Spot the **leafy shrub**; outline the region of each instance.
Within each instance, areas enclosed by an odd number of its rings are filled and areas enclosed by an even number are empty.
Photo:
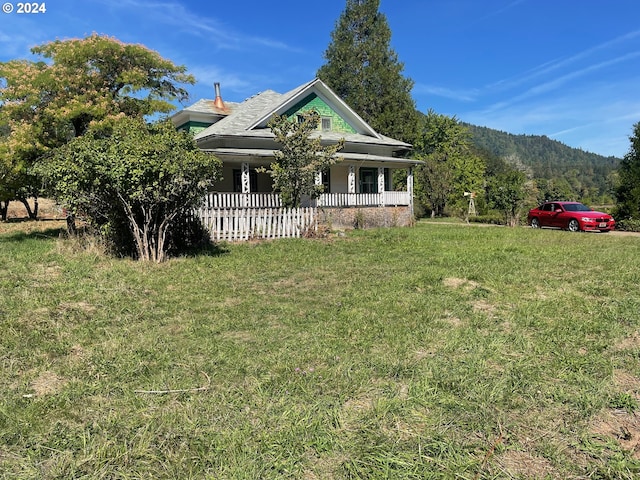
[[[624,219],[616,222],[616,228],[617,230],[633,232],[640,232],[640,219]]]
[[[496,214],[485,214],[487,215],[469,216],[469,222],[478,223],[492,224],[497,225],[505,225],[505,220],[504,215]]]

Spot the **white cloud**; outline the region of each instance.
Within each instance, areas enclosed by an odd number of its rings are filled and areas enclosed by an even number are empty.
[[[300,51],[297,47],[293,47],[275,39],[249,35],[239,32],[216,19],[211,17],[204,17],[193,12],[180,3],[169,1],[165,2],[137,0],[122,0],[115,2],[108,0],[95,0],[113,9],[120,9],[129,11],[133,9],[142,11],[148,18],[144,21],[158,25],[166,25],[188,34],[204,38],[218,49],[235,50],[242,50],[253,48],[257,45],[271,49],[291,51]]]
[[[416,83],[413,89],[413,93],[417,95],[428,95],[451,99],[463,102],[470,102],[475,101],[478,95],[478,91],[473,89],[467,90],[462,89],[456,90],[449,88],[424,84]]]

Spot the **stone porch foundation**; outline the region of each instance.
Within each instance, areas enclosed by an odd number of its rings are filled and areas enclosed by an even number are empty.
[[[410,207],[406,206],[390,207],[364,207],[342,208],[318,207],[318,223],[327,225],[331,228],[343,229],[356,228],[392,227],[397,226],[411,226],[414,220]]]

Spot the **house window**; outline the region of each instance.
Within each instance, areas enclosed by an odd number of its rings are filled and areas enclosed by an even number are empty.
[[[359,193],[378,193],[378,168],[359,168]]]
[[[331,117],[322,117],[321,120],[321,130],[324,131],[331,131],[332,127],[332,121]]]
[[[233,169],[233,192],[242,193],[242,169]],[[257,173],[255,169],[250,169],[249,173],[250,189],[251,192],[257,192]]]

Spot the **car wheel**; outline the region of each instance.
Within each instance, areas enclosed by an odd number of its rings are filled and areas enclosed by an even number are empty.
[[[574,219],[571,219],[568,224],[568,230],[572,232],[577,232],[581,229],[580,228],[578,221]]]
[[[538,219],[536,218],[532,218],[531,221],[531,227],[534,228],[540,228],[540,224]]]

